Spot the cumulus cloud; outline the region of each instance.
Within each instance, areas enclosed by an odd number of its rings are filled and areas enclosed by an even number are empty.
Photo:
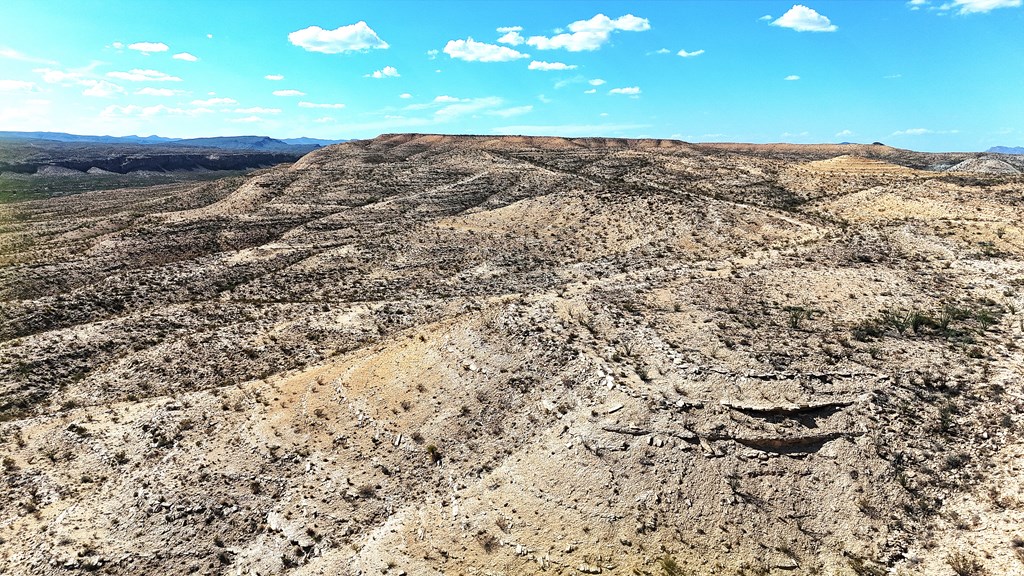
[[[263,77],[267,80],[276,81],[284,80],[284,76],[279,74],[270,74]]]
[[[504,27],[497,28],[497,32],[504,34],[498,38],[497,42],[516,46],[525,43],[526,40],[520,33],[523,27],[518,26]]]
[[[641,90],[638,86],[633,86],[629,87],[614,88],[609,90],[609,94],[631,95],[632,96],[641,94]]]
[[[187,52],[182,52],[173,55],[172,58],[175,59],[191,62],[199,61],[199,58]]]
[[[340,109],[345,107],[345,104],[341,103],[316,103],[305,101],[300,101],[298,106],[304,108],[310,108],[333,109]]]
[[[532,61],[527,68],[530,70],[552,71],[569,70],[576,69],[577,65],[571,65],[559,62]]]
[[[11,91],[25,91],[32,90],[35,86],[35,82],[16,80],[8,80],[0,80],[0,92]]]
[[[556,49],[565,49],[569,51],[592,51],[598,49],[609,40],[612,33],[618,31],[629,31],[636,32],[650,30],[650,25],[647,19],[628,14],[615,19],[611,19],[603,14],[598,14],[588,20],[582,20],[571,23],[568,27],[569,33],[561,33],[551,37],[539,36],[533,36],[526,40],[527,44],[541,50]]]
[[[118,71],[106,73],[108,77],[137,82],[152,82],[175,81],[181,81],[181,78],[169,75],[165,73],[154,70],[142,69],[133,69],[127,72]]]
[[[89,87],[81,93],[85,96],[96,97],[109,97],[119,93],[124,93],[125,91],[123,87],[104,80],[92,80],[85,82]]]
[[[837,30],[839,26],[834,25],[827,17],[804,5],[796,4],[782,16],[772,22],[771,25],[780,27],[789,28],[799,32],[833,32]]]
[[[308,51],[332,54],[373,49],[389,49],[388,43],[383,40],[363,20],[359,22],[332,30],[326,30],[317,26],[313,26],[290,33],[287,37],[291,43]]]
[[[491,62],[504,62],[529,57],[529,55],[508,47],[478,42],[469,37],[466,39],[450,40],[442,50],[452,58],[468,61]]]
[[[181,91],[172,89],[162,88],[144,87],[133,93],[137,95],[142,95],[166,97],[173,96]]]
[[[284,90],[278,90],[271,92],[275,96],[287,97],[290,96],[301,96],[306,94],[298,90],[292,89],[286,89]]]
[[[231,112],[242,114],[277,114],[281,112],[281,109],[277,108],[249,107],[251,108],[236,108]]]
[[[701,49],[696,51],[691,52],[687,52],[685,49],[681,49],[677,54],[678,56],[686,58],[694,57],[699,56],[705,53],[705,50]]]
[[[195,106],[199,106],[204,107],[209,106],[226,105],[237,104],[237,101],[231,98],[222,97],[220,98],[211,98],[204,100],[194,100],[190,103]]]
[[[364,77],[369,77],[379,79],[390,77],[399,77],[400,75],[396,68],[389,66],[385,66],[383,69],[375,71],[369,74],[364,75]]]
[[[789,81],[795,81],[800,80],[801,77],[797,75],[789,75],[784,78],[784,80]]]
[[[139,51],[145,53],[164,52],[170,49],[167,45],[161,42],[138,42],[127,45],[129,49]]]

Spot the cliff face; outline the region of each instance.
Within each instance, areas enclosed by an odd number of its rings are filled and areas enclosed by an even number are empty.
[[[4,488],[0,496],[0,572],[23,575],[97,569],[110,573],[471,574],[661,574],[666,557],[696,574],[949,574],[952,561],[1009,574],[1020,569],[1013,538],[1024,519],[1019,475],[1022,365],[1024,246],[1021,175],[980,173],[965,177],[914,168],[948,160],[884,148],[814,147],[698,146],[674,141],[391,135],[315,150],[294,164],[236,180],[105,192],[0,206],[0,428]]]

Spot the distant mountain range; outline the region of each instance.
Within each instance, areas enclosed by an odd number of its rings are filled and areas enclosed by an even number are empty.
[[[264,136],[238,136],[184,139],[168,138],[157,136],[129,136],[119,137],[109,136],[79,135],[56,132],[32,132],[0,131],[0,139],[31,140],[42,140],[73,143],[137,144],[146,145],[181,146],[238,150],[291,151],[300,148],[312,148],[344,142],[348,140],[332,140],[309,138],[276,139]]]
[[[1013,154],[1024,154],[1024,147],[1014,147],[998,146],[994,146],[986,151],[992,153]]]

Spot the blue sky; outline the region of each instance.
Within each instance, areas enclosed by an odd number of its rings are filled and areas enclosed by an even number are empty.
[[[6,0],[0,8],[0,130],[44,130],[110,135],[153,134],[175,137],[257,134],[279,137],[364,138],[387,132],[418,132],[679,138],[692,141],[795,142],[879,141],[916,150],[980,150],[995,145],[1024,145],[1024,9],[1021,0],[963,0],[752,2],[576,2],[572,1],[350,2],[171,1],[122,2]]]

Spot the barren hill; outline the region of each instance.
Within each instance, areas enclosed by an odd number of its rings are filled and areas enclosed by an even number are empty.
[[[689,574],[880,574],[1021,573],[1024,499],[1021,493],[1024,303],[1024,178],[1018,174],[953,174],[927,168],[960,163],[970,155],[929,155],[879,146],[692,145],[678,141],[405,135],[335,145],[312,152],[290,167],[212,183],[99,192],[0,206],[0,573],[223,574],[662,574],[673,561]]]

